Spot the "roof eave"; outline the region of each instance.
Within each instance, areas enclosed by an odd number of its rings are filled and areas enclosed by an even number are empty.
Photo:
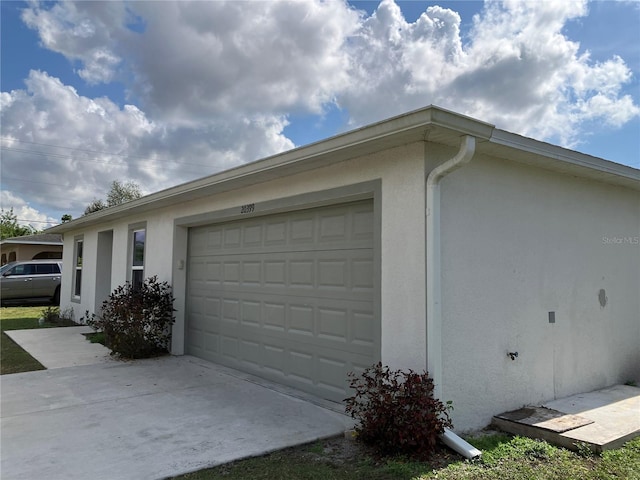
[[[434,106],[431,106],[334,136],[324,140],[300,147],[231,169],[176,186],[117,206],[107,208],[51,228],[46,231],[52,233],[61,233],[139,213],[162,206],[205,196],[211,194],[212,190],[217,193],[279,177],[285,174],[292,174],[324,166],[358,156],[366,155],[382,148],[388,148],[423,140],[435,132],[442,138],[448,137],[451,145],[456,145],[459,137],[463,135],[472,135],[481,140],[488,140],[495,126]]]
[[[506,158],[520,163],[524,163],[560,172],[622,186],[636,190],[640,190],[640,170],[600,158],[592,156],[502,130],[495,129],[489,143],[499,147],[503,147],[505,152],[519,152],[516,156],[510,155]]]
[[[30,241],[8,240],[2,240],[4,241],[0,241],[0,245],[9,244],[15,244],[36,245],[42,245],[59,246],[63,246],[63,242],[44,242]]]
[[[505,158],[554,170],[591,178],[640,190],[640,170],[636,169],[497,129],[493,125],[434,106],[420,109],[259,160],[157,192],[121,205],[111,207],[48,229],[47,233],[62,233],[148,211],[177,203],[188,201],[281,177],[310,170],[385,149],[420,141],[428,141],[457,147],[462,136],[473,135],[484,147]]]

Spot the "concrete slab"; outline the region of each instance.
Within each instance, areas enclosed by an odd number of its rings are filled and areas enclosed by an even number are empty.
[[[515,412],[508,412],[494,417],[493,424],[499,428],[510,433],[543,439],[566,448],[576,449],[576,443],[586,444],[594,451],[599,453],[607,449],[618,448],[631,439],[640,436],[640,388],[626,385],[617,385],[601,390],[575,395],[546,403],[541,407],[528,407]],[[554,421],[564,428],[550,428],[548,415],[539,415],[544,411],[553,412]],[[522,418],[517,417],[520,411],[534,412]]]
[[[62,479],[153,479],[164,478],[340,434],[354,425],[348,416],[311,403],[301,392],[298,399],[279,387],[226,368],[188,356],[166,357],[128,362],[112,362],[0,376],[1,398],[1,453],[0,476],[3,480],[35,478]]]
[[[44,328],[37,329],[11,330],[4,332],[44,366],[48,369],[61,368],[83,365],[89,365],[99,363],[108,363],[114,361],[110,354],[110,350],[98,343],[92,343],[87,340],[84,334],[94,332],[93,328],[86,326],[76,327]]]
[[[573,443],[578,442],[588,443],[595,446],[595,450],[599,452],[605,449],[618,448],[627,441],[640,435],[640,388],[626,385],[618,385],[608,388],[584,394],[575,395],[547,403],[544,407],[553,408],[571,414],[578,414],[593,421],[593,423],[563,433],[562,437]]]

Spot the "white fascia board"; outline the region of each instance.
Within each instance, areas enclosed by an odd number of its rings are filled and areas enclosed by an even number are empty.
[[[529,155],[532,160],[538,160],[526,162],[534,165],[547,159],[552,161],[540,166],[561,172],[575,174],[579,176],[622,185],[633,189],[640,190],[640,170],[635,168],[585,154],[502,130],[495,129],[490,140],[490,144],[510,148]]]

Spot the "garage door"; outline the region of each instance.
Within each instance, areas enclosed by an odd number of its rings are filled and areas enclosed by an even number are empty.
[[[194,228],[189,232],[189,255],[186,348],[187,353],[313,393],[324,398],[340,401],[347,395],[347,372],[365,368],[380,359],[380,323],[374,312],[374,266],[373,253],[374,237],[372,200],[338,206],[318,208]]]

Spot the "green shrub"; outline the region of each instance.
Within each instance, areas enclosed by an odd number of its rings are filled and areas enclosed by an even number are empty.
[[[44,322],[49,323],[55,323],[59,321],[61,317],[60,316],[60,312],[59,307],[49,306],[43,310],[42,309],[41,318]]]
[[[429,457],[435,450],[438,436],[444,432],[445,427],[451,428],[452,424],[448,412],[451,407],[445,405],[433,396],[434,385],[427,372],[419,374],[411,370],[404,372],[400,370],[392,371],[380,362],[368,368],[359,376],[353,373],[349,373],[350,387],[356,392],[353,396],[346,399],[346,412],[360,423],[355,427],[359,440],[374,447],[380,453],[386,455],[401,454],[424,459]]]
[[[159,282],[155,276],[146,279],[140,287],[135,288],[128,281],[125,285],[117,287],[104,302],[99,316],[86,314],[86,323],[96,330],[104,333],[105,344],[113,353],[125,358],[145,358],[160,355],[168,352],[171,335],[171,326],[174,322],[173,307],[174,300],[170,285],[166,282]]]

